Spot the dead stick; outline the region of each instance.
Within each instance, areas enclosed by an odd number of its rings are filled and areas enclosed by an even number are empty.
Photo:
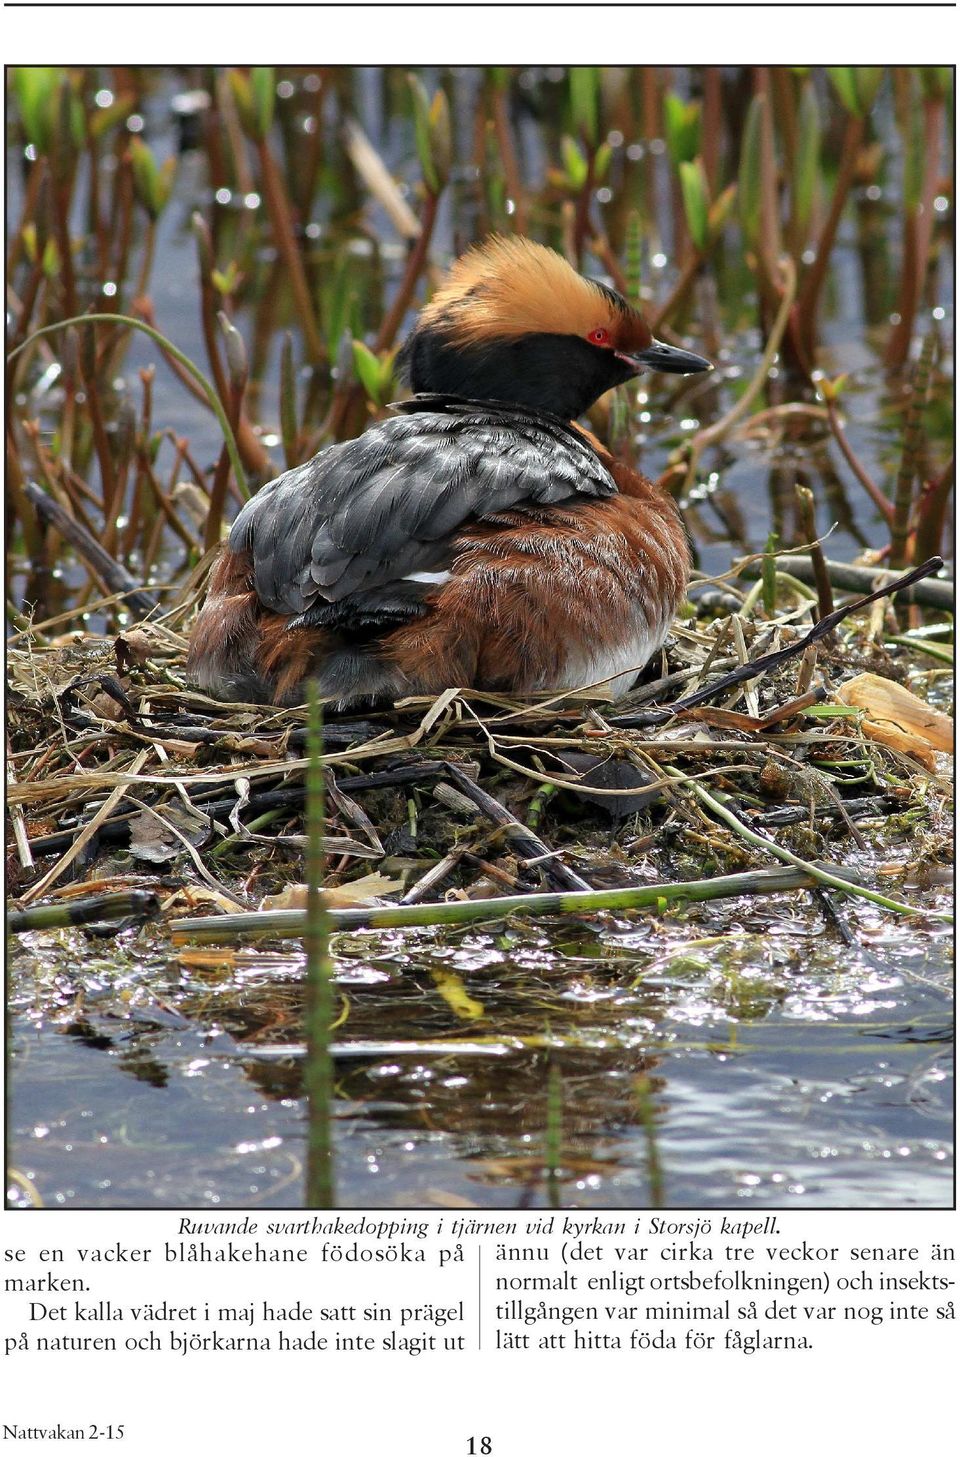
[[[628,715],[607,720],[614,727],[643,727],[666,721],[680,713],[698,706],[723,693],[740,683],[765,674],[803,652],[811,645],[821,640],[849,615],[883,598],[889,597],[942,569],[944,563],[941,557],[933,557],[918,567],[864,596],[858,598],[822,618],[805,636],[784,648],[748,662],[690,695],[662,708],[654,708],[638,715]]]
[[[112,558],[86,529],[76,521],[35,482],[25,481],[23,487],[24,493],[33,504],[42,520],[56,529],[63,538],[73,546],[108,592],[123,594],[132,613],[140,619],[156,609],[157,601],[153,595],[142,590],[127,570]]]
[[[888,576],[892,580],[895,575],[886,568],[856,566],[826,559],[825,563],[832,585],[844,591],[862,592],[869,590],[880,580]],[[917,583],[902,593],[902,601],[950,612],[954,610],[954,585],[953,581],[933,580]],[[789,554],[780,559],[789,573],[804,583],[813,584],[815,580],[810,556]],[[759,576],[759,565],[751,563],[742,569],[742,575],[748,579]]]
[[[505,830],[508,839],[523,859],[534,859],[554,855],[551,849],[513,816],[500,802],[477,785],[455,764],[447,763],[445,777],[492,822]],[[544,864],[544,877],[561,889],[582,891],[592,889],[582,878],[559,861],[552,860]]]

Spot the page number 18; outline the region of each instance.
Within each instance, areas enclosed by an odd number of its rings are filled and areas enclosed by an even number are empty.
[[[485,1436],[483,1437],[470,1437],[468,1440],[467,1452],[469,1457],[486,1457],[493,1452],[492,1441],[490,1437]]]

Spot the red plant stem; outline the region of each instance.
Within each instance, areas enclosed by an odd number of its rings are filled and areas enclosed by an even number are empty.
[[[528,221],[527,206],[527,195],[521,177],[511,129],[506,90],[495,86],[492,98],[493,122],[509,196],[513,200],[515,207],[513,218],[515,229],[520,234],[526,234]]]
[[[425,265],[436,218],[439,196],[428,190],[421,216],[421,230],[409,255],[405,272],[390,309],[382,322],[374,343],[373,352],[378,354],[387,349],[392,345],[408,308],[417,282]]]
[[[595,153],[591,148],[588,152],[587,163],[587,174],[576,198],[573,231],[573,242],[577,269],[582,266],[584,242],[590,230],[589,214],[595,178]]]
[[[673,288],[670,293],[649,319],[650,328],[655,335],[679,304],[694,282],[704,261],[704,256],[691,244],[693,250],[688,256]]]
[[[592,250],[603,264],[613,281],[615,288],[625,297],[629,295],[630,287],[627,279],[614,252],[608,236],[604,230],[599,225],[593,229],[590,242]]]
[[[832,433],[849,466],[876,506],[888,522],[892,523],[894,514],[893,504],[882,492],[866,471],[853,451],[842,426],[835,401],[827,398],[826,405],[828,419]]]
[[[821,544],[817,538],[814,501],[813,492],[807,487],[799,484],[795,487],[801,528],[810,544],[811,560],[818,601],[818,620],[828,616],[834,612],[834,604],[830,579]]]
[[[76,299],[76,290],[71,238],[69,231],[69,213],[72,190],[72,180],[62,183],[56,183],[52,189],[54,221],[60,262],[60,274],[63,288],[65,316],[74,316],[79,312]]]
[[[715,198],[718,192],[719,162],[719,146],[722,122],[722,94],[720,72],[717,66],[706,66],[703,72],[703,93],[702,158],[710,196]]]
[[[906,564],[914,481],[918,471],[918,461],[922,447],[922,422],[934,345],[934,336],[932,331],[925,336],[922,350],[913,373],[913,380],[904,418],[902,455],[896,483],[894,502],[894,515],[891,527],[890,564],[894,568]]]
[[[914,560],[924,560],[938,553],[944,529],[946,510],[950,495],[955,483],[955,457],[951,457],[950,461],[936,480],[927,487],[918,504],[914,552]]]
[[[865,126],[863,118],[849,115],[842,144],[841,162],[827,218],[817,242],[814,260],[801,281],[797,303],[798,318],[804,346],[808,355],[812,357],[816,335],[816,318],[817,308],[838,226],[854,176]]]
[[[191,552],[197,549],[198,542],[192,537],[157,480],[148,454],[145,449],[138,451],[140,469],[153,494],[163,516],[174,532]]]
[[[938,184],[938,169],[943,102],[934,98],[924,102],[924,171],[922,197],[919,209],[905,218],[904,247],[901,282],[897,306],[899,321],[891,332],[885,353],[885,362],[890,369],[901,369],[907,360],[928,261],[934,220],[933,205]]]
[[[18,225],[12,233],[6,266],[7,277],[11,278],[20,258],[24,245],[24,227],[35,217],[41,184],[47,168],[46,158],[40,157],[32,165],[28,176],[23,205]]]
[[[121,504],[121,492],[114,465],[102,410],[100,405],[98,381],[94,375],[88,375],[83,366],[83,348],[77,351],[93,433],[94,443],[100,470],[102,493],[102,508],[104,520],[102,543],[106,551],[112,554],[115,549],[117,534],[117,519]]]
[[[760,251],[764,258],[767,272],[772,279],[776,276],[776,267],[780,252],[780,232],[779,228],[777,176],[773,124],[773,105],[768,68],[758,67],[756,73],[756,91],[766,99],[760,117],[761,150],[760,154],[761,182]]]
[[[261,167],[264,194],[277,248],[285,263],[310,363],[316,366],[323,362],[326,356],[326,350],[317,324],[314,305],[300,253],[295,241],[292,216],[281,176],[266,140],[258,140],[256,144]]]
[[[229,455],[224,443],[216,467],[209,500],[209,506],[204,535],[204,550],[208,551],[219,542],[230,469]],[[236,436],[242,409],[244,386],[242,382],[238,387],[231,387],[229,398],[225,403],[231,426]]]

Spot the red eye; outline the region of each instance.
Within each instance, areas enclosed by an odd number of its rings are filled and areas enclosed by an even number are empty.
[[[590,343],[602,346],[609,343],[609,333],[607,329],[602,327],[597,327],[587,336]]]

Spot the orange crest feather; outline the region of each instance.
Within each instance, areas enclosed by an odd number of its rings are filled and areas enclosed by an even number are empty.
[[[579,275],[557,252],[521,236],[494,236],[467,252],[453,264],[444,281],[420,316],[420,327],[445,329],[461,344],[476,344],[533,333],[574,334],[584,338],[598,326],[608,329],[613,339],[650,333],[640,317],[597,285]]]

